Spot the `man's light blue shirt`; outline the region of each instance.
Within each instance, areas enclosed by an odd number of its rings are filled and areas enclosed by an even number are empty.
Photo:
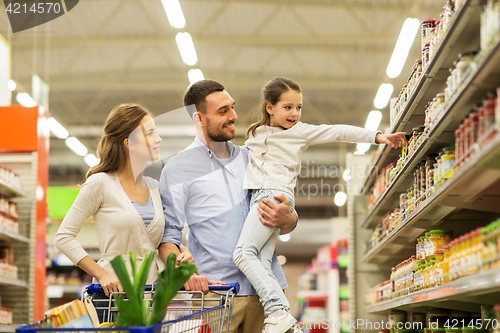
[[[169,159],[162,171],[160,181],[160,190],[163,206],[166,226],[164,240],[175,244],[180,245],[183,227],[186,221],[189,227],[188,245],[198,267],[198,274],[207,276],[210,280],[220,280],[228,283],[239,282],[241,287],[239,295],[256,295],[255,290],[242,272],[237,268],[232,259],[234,250],[249,210],[250,193],[243,189],[243,181],[248,161],[248,149],[226,142],[231,155],[227,163],[222,164],[210,150],[196,137],[194,142],[181,152]],[[287,287],[285,276],[277,259],[275,250],[272,266],[274,274],[283,289]]]

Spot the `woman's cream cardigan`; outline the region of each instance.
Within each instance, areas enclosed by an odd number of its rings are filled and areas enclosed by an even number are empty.
[[[88,254],[75,238],[88,218],[93,215],[101,258],[97,263],[111,274],[116,276],[110,262],[116,256],[121,254],[127,263],[130,251],[136,251],[139,268],[146,253],[150,251],[156,252],[163,235],[165,223],[160,195],[158,189],[158,183],[153,179],[145,177],[155,210],[155,216],[152,222],[146,227],[141,217],[124,191],[116,174],[98,173],[90,176],[82,186],[78,195],[70,209],[63,220],[55,237],[55,244],[57,248],[76,264]],[[156,278],[158,268],[163,268],[163,263],[157,254],[150,270],[147,283],[152,284]],[[94,277],[93,283],[98,283]]]

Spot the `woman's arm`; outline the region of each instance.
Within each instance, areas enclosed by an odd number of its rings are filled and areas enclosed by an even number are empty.
[[[110,274],[100,266],[93,260],[88,256],[87,256],[80,260],[76,265],[90,275],[96,278],[103,289],[106,295],[109,296],[113,292],[124,292],[120,282],[118,278]]]

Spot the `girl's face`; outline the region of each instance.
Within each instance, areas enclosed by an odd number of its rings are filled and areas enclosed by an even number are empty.
[[[151,116],[145,116],[141,121],[140,126],[131,133],[129,143],[129,150],[132,156],[146,162],[159,160],[160,156],[160,143],[162,140],[156,131],[155,123]]]
[[[302,100],[302,93],[298,91],[293,90],[289,90],[280,95],[280,100],[273,106],[269,101],[266,106],[266,110],[270,115],[270,127],[282,127],[288,129],[295,125],[299,121],[301,116]]]

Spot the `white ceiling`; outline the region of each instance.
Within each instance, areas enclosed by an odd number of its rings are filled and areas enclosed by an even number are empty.
[[[44,25],[13,34],[5,10],[0,10],[0,33],[10,42],[12,49],[12,77],[18,85],[17,91],[31,92],[31,77],[35,73],[50,85],[50,113],[94,153],[96,148],[105,118],[111,109],[119,103],[134,102],[145,104],[157,117],[182,106],[182,96],[189,83],[186,72],[191,68],[182,62],[174,37],[180,31],[188,31],[192,36],[199,60],[195,67],[200,68],[206,77],[222,82],[236,101],[238,136],[234,142],[242,144],[244,131],[252,119],[252,111],[258,103],[260,88],[276,75],[292,78],[302,86],[304,102],[302,121],[316,124],[325,123],[363,126],[369,111],[373,109],[373,100],[380,83],[393,82],[396,96],[406,80],[414,61],[420,57],[420,39],[416,38],[401,77],[389,80],[385,71],[404,20],[408,17],[423,19],[438,17],[446,0],[180,0],[187,24],[183,30],[174,29],[169,24],[160,0],[80,0],[77,6],[66,14]],[[72,153],[60,139],[51,138],[50,185],[79,184],[87,168],[82,158]],[[330,167],[344,165],[345,152],[354,149],[353,145],[330,144],[311,148],[302,162]],[[169,156],[190,143],[193,134],[172,133],[172,126],[165,126],[162,133],[167,139]],[[332,214],[332,197],[315,197],[298,203],[323,209],[326,215]],[[389,110],[385,108],[381,129],[389,125]],[[329,180],[334,183],[343,181],[336,178]]]

